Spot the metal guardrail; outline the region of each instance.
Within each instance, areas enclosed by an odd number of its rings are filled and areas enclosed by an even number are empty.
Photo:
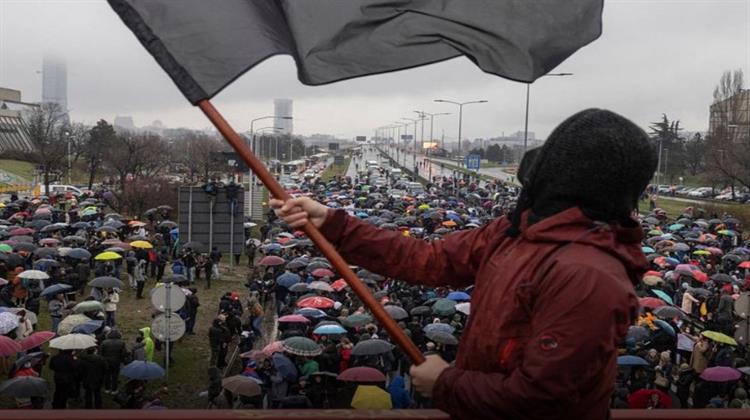
[[[6,184],[8,185],[4,185],[0,186],[0,193],[19,192],[25,191],[29,191],[33,189],[33,186],[30,184]]]

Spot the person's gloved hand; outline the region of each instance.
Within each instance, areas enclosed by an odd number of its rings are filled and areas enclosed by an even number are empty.
[[[427,355],[425,362],[420,365],[411,367],[410,372],[411,380],[412,384],[423,397],[431,398],[433,390],[439,376],[449,365],[444,359],[436,355]]]

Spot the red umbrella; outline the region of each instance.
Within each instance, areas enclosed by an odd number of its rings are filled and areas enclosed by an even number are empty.
[[[269,344],[263,348],[262,352],[270,357],[271,356],[275,353],[279,352],[283,352],[283,341],[276,341],[274,342]]]
[[[738,370],[730,367],[720,366],[713,367],[707,368],[701,373],[700,378],[706,381],[713,382],[724,382],[735,381],[739,379],[743,374]]]
[[[16,354],[22,350],[18,343],[14,340],[6,336],[0,336],[0,356],[11,356]]]
[[[285,245],[283,244],[285,244],[291,240],[291,238],[285,237],[281,237],[276,240],[279,244]]]
[[[740,268],[746,269],[750,269],[750,261],[743,261],[737,266]]]
[[[266,256],[260,260],[259,265],[272,266],[276,266],[281,265],[286,263],[286,262],[283,258],[276,256]]]
[[[279,318],[278,321],[280,323],[310,323],[310,320],[303,316],[299,315],[287,315]]]
[[[20,341],[20,347],[22,351],[26,351],[33,348],[38,347],[45,343],[49,341],[57,335],[51,331],[41,331],[34,333]]]
[[[344,279],[339,279],[331,284],[331,286],[334,290],[338,292],[342,290],[347,287],[348,287],[348,285]]]
[[[650,407],[655,408],[672,408],[672,400],[669,395],[660,390],[646,389],[640,389],[631,394],[628,399],[629,408],[634,409],[645,409]],[[651,399],[654,394],[658,395],[658,402],[655,406],[651,404]]]
[[[9,232],[9,236],[21,236],[30,235],[34,233],[34,230],[30,228],[17,228],[15,229],[14,229]]]
[[[318,268],[312,272],[312,275],[316,277],[332,277],[336,275],[330,270],[323,268]]]
[[[385,375],[378,370],[370,367],[356,367],[347,369],[340,373],[337,377],[338,380],[348,382],[385,382],[386,380]]]
[[[651,297],[645,297],[643,298],[639,298],[638,300],[641,307],[651,308],[654,309],[663,306],[667,305],[666,304],[663,300],[657,298]]]
[[[47,246],[45,245],[56,246],[59,242],[59,240],[54,238],[44,238],[39,241],[40,245]]]
[[[335,302],[328,298],[317,296],[305,298],[297,302],[297,306],[301,308],[308,308],[325,309],[332,308]]]
[[[651,271],[647,271],[644,275],[644,277],[647,276],[653,276],[661,278],[662,277],[662,273],[658,271],[650,270]]]

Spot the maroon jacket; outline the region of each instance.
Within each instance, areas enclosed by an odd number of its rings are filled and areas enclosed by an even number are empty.
[[[341,211],[330,211],[322,231],[349,262],[398,279],[432,286],[445,285],[461,288],[474,284],[470,319],[462,336],[455,366],[445,370],[439,378],[433,396],[435,406],[446,411],[455,418],[470,419],[506,418],[543,418],[604,419],[609,416],[609,403],[615,380],[617,349],[638,313],[638,303],[633,286],[649,266],[640,249],[641,228],[625,229],[594,223],[577,208],[572,208],[527,227],[522,223],[523,232],[517,239],[506,236],[509,220],[502,218],[480,228],[447,235],[442,241],[427,242],[404,237],[399,232],[380,230]]]

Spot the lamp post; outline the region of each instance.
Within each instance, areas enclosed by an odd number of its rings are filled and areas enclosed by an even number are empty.
[[[459,106],[459,115],[458,138],[458,144],[459,166],[463,166],[463,162],[460,158],[462,152],[461,148],[462,130],[462,114],[463,106],[465,105],[479,103],[487,103],[487,100],[479,100],[464,102],[457,102],[448,100],[440,99],[435,99],[434,102],[447,103],[453,104]]]
[[[64,134],[66,136],[67,144],[67,175],[68,185],[72,185],[71,180],[72,165],[71,152],[71,134],[69,131],[65,131]],[[50,191],[46,191],[47,195],[51,196]]]
[[[420,120],[406,117],[403,117],[402,120],[406,120],[414,123],[413,145],[414,150],[413,151],[413,166],[415,174],[417,173],[416,160],[416,142],[417,126],[417,122]]]
[[[527,83],[526,88],[526,102],[525,117],[524,140],[524,155],[527,150],[528,132],[529,107],[530,95],[530,87],[531,83]],[[541,77],[548,77],[546,76],[557,77],[572,76],[574,73],[549,73]]]
[[[414,112],[418,114],[419,116],[420,123],[421,127],[420,140],[420,149],[424,151],[424,120],[426,119],[424,111],[415,110]]]
[[[451,113],[429,113],[422,111],[414,111],[417,112],[423,113],[421,114],[430,116],[430,142],[434,141],[433,131],[434,127],[434,117],[436,116],[447,115],[451,115]],[[442,144],[441,147],[444,148],[444,144]]]
[[[400,155],[404,155],[404,161],[403,165],[405,166],[405,153],[400,153],[401,141],[401,127],[404,127],[404,133],[406,133],[406,128],[408,127],[408,123],[404,123],[403,121],[395,121],[394,123],[397,128],[396,137],[397,142],[396,153],[397,151],[396,158],[396,162],[400,164]]]

